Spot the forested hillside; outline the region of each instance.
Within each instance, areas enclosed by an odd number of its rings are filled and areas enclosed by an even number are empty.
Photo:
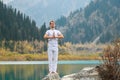
[[[46,29],[46,25],[45,23],[40,27],[42,28],[38,28],[38,26],[36,26],[36,22],[29,17],[22,13],[18,10],[15,9],[10,6],[7,6],[0,1],[0,55],[4,55],[9,53],[9,51],[21,53],[40,53],[44,51],[45,49],[46,51],[46,46],[48,45],[44,44],[44,42],[45,41],[43,37],[47,28]]]
[[[27,40],[29,41],[37,39],[38,40],[43,40],[43,35],[46,29],[46,25],[44,24],[42,25],[45,25],[41,27],[44,27],[44,31],[41,33],[40,31],[42,30],[40,29],[36,26],[36,22],[29,17],[17,10],[12,8],[11,6],[7,6],[0,1],[0,38],[1,42],[3,40],[9,41],[10,40],[16,41]]]
[[[65,37],[64,41],[66,42],[68,41],[74,43],[78,43],[83,42],[81,43],[91,42],[96,43],[100,42],[101,43],[110,42],[120,37],[120,5],[120,0],[93,0],[88,6],[83,9],[80,9],[73,12],[67,17],[62,16],[62,17],[57,20],[56,21],[58,29],[59,29],[64,33]]]

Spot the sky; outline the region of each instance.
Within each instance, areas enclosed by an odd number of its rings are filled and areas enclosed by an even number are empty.
[[[6,4],[7,4],[12,1],[14,0],[0,0],[2,1]]]
[[[70,12],[72,12],[78,9],[80,9],[80,7],[82,8],[88,5],[90,1],[91,0],[2,0],[5,4],[12,5],[12,7],[17,9],[29,16],[34,20],[36,21],[37,25],[40,25],[44,23],[44,22],[48,23],[51,19],[55,20],[59,18],[61,17],[59,16],[67,16],[65,17],[69,16]]]

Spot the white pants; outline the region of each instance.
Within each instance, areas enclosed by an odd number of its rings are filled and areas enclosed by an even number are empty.
[[[48,47],[48,54],[49,66],[49,71],[52,72],[56,72],[57,71],[57,67],[58,57],[58,47]]]

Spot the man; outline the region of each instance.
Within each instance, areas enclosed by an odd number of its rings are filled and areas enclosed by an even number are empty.
[[[57,68],[58,54],[58,39],[60,39],[64,38],[63,34],[58,30],[55,29],[55,22],[54,21],[50,21],[49,26],[50,24],[50,30],[47,30],[44,36],[45,39],[48,39],[48,53],[49,67],[49,73],[57,73],[56,70],[57,72]]]

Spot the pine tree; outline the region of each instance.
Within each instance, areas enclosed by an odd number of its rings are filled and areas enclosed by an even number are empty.
[[[44,23],[41,28],[40,31],[40,40],[45,41],[44,36],[45,33],[47,29],[46,26],[46,24]]]
[[[29,16],[27,16],[19,11],[15,9],[14,10],[11,6],[7,6],[0,1],[0,40],[4,40],[5,39],[7,41],[12,40],[16,41],[23,40],[29,40],[29,41],[37,39],[40,40],[39,35],[39,29],[36,25],[35,21],[30,19]]]

